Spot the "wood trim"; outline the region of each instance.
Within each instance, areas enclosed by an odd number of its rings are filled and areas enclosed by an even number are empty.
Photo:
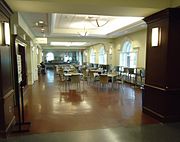
[[[13,12],[8,5],[4,0],[0,0],[0,10],[9,20],[10,16],[14,13]]]
[[[180,88],[168,88],[167,91],[172,91],[170,92],[175,91],[180,91]]]
[[[10,90],[7,94],[3,96],[3,99],[6,99],[14,93],[14,89]]]
[[[15,37],[15,42],[25,44],[26,47],[27,45],[28,44],[26,40],[25,40],[21,37],[18,35]]]
[[[145,84],[145,88],[146,86],[152,88],[163,91],[166,91],[166,89],[159,87],[153,85]]]
[[[162,119],[166,118],[162,115],[146,107],[143,107],[143,112],[144,110],[149,112],[153,114],[154,115],[158,116],[158,117]]]
[[[15,124],[15,116],[13,116],[13,117],[8,125],[5,130],[6,134],[7,133],[9,129],[12,125],[14,122]]]
[[[7,132],[10,127],[14,121],[15,120],[14,109],[14,96],[15,92],[16,91],[12,90],[10,92],[5,95],[6,96],[4,100],[3,99],[4,111],[4,119],[5,117],[4,121],[4,125],[5,129],[4,127],[4,132]]]
[[[150,24],[158,21],[164,19],[162,18],[167,18],[169,14],[169,11],[173,9],[172,8],[168,8],[164,10],[162,10],[162,11],[151,15],[143,19],[147,24]]]

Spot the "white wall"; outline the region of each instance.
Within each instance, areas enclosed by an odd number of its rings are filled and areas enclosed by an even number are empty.
[[[27,57],[26,56],[27,63],[26,61],[27,66],[28,78],[28,85],[30,85],[34,84],[34,82],[38,80],[38,67],[37,67],[40,63],[42,60],[42,52],[39,48],[38,50],[38,54],[37,55],[37,50],[38,46],[35,44],[31,43],[26,49],[26,53]]]
[[[27,67],[28,73],[28,85],[32,85],[37,79],[38,81],[38,72],[37,63],[38,65],[37,61],[37,57],[36,48],[34,45],[30,45],[27,51],[27,56],[28,54],[27,59],[27,63],[28,69]]]
[[[11,24],[12,34],[19,34],[17,35],[23,38],[22,35],[25,35],[26,39],[25,38],[27,45],[26,43],[25,49],[26,47],[26,57],[27,75],[28,85],[32,85],[37,79],[38,81],[38,70],[37,66],[42,60],[42,52],[43,51],[39,50],[39,54],[37,55],[36,51],[37,45],[33,43],[34,38],[35,38],[33,34],[20,14],[21,13],[14,13],[12,17],[11,18]],[[32,49],[34,46],[34,52]],[[15,29],[14,27],[16,27],[16,31]]]

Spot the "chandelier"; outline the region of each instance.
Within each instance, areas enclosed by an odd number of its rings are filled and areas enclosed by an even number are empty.
[[[93,17],[89,16],[88,18],[92,25],[94,25],[96,27],[102,27],[106,25],[109,21],[110,20],[104,17]]]
[[[107,18],[109,17],[95,16],[89,16],[85,17],[83,22],[82,25],[84,26],[82,30],[81,28],[81,31],[78,32],[79,35],[83,37],[87,36],[89,35],[89,31],[91,31],[91,29],[101,28],[102,27],[106,25],[106,24],[111,20]]]
[[[82,31],[78,32],[79,35],[83,37],[86,36],[88,36],[88,32],[86,28],[86,21],[84,21],[84,27]]]

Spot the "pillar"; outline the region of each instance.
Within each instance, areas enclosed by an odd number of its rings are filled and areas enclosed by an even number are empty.
[[[143,94],[143,112],[151,115],[163,122],[180,121],[180,64],[179,60],[180,48],[180,8],[169,8],[152,15],[144,19],[147,24],[147,42],[146,65],[146,73],[145,77],[146,77],[144,89]],[[159,28],[158,35],[159,33],[158,40],[158,45],[154,46],[152,44],[152,28]]]

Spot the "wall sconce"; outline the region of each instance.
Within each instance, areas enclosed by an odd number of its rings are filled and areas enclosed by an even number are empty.
[[[3,32],[2,27],[2,23],[0,23],[0,45],[2,45],[3,41]]]
[[[112,48],[109,49],[109,53],[111,56],[112,52]]]
[[[4,25],[4,29],[5,39],[5,43],[6,45],[10,45],[10,30],[9,23],[5,22]]]
[[[36,52],[38,56],[39,53],[39,49],[37,47]]]
[[[152,28],[152,29],[151,33],[152,31],[151,36],[151,41],[152,47],[156,47],[160,45],[159,44],[160,30],[159,27]]]

